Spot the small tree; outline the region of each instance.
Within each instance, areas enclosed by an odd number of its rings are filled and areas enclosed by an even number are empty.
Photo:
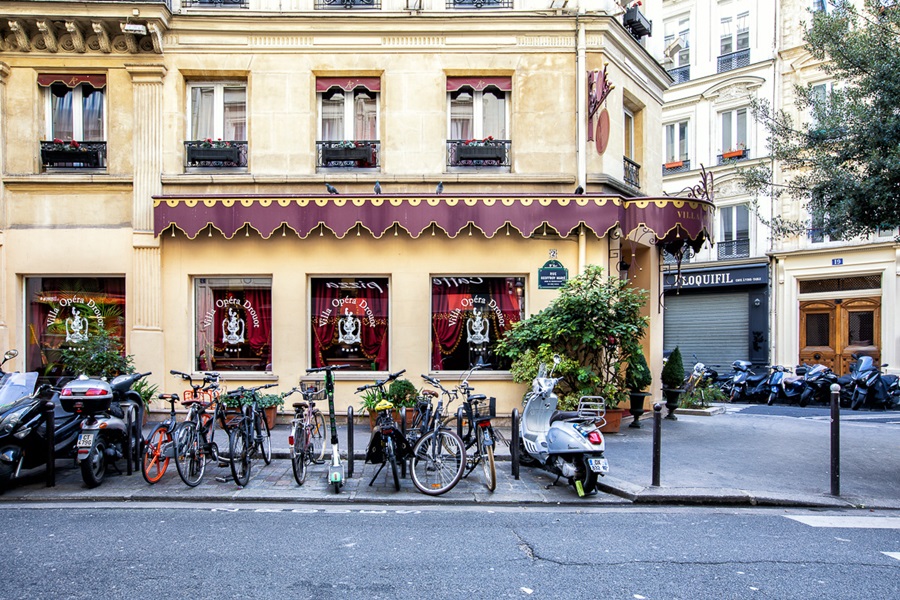
[[[684,369],[682,357],[679,347],[676,346],[667,360],[663,368],[661,375],[661,380],[664,388],[669,389],[680,389],[684,381]]]
[[[599,395],[604,397],[608,406],[613,407],[628,398],[624,378],[625,361],[633,349],[639,347],[648,325],[648,319],[640,314],[648,296],[646,291],[629,287],[627,282],[616,277],[605,278],[601,266],[588,266],[585,272],[570,280],[562,287],[557,298],[544,310],[515,325],[498,344],[497,353],[513,360],[511,370],[516,382],[528,382],[535,377],[540,362],[551,362],[553,354],[559,354],[564,359],[555,372],[560,378],[560,408],[573,409],[581,395]]]
[[[639,392],[652,384],[652,375],[648,366],[642,350],[638,349],[635,353],[630,356],[627,363],[625,374],[625,383],[627,388],[633,392]]]
[[[93,377],[97,377],[110,379],[122,373],[129,373],[134,372],[133,355],[125,355],[125,349],[119,340],[107,329],[100,327],[96,331],[92,331],[87,339],[75,345],[61,350],[61,361],[67,374],[76,377],[83,374]]]

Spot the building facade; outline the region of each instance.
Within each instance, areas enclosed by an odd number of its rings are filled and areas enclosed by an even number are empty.
[[[493,347],[512,324],[540,310],[555,297],[558,281],[596,263],[650,291],[648,354],[657,373],[662,355],[660,243],[674,251],[686,243],[698,247],[711,230],[712,204],[700,193],[688,198],[662,198],[659,136],[663,94],[671,79],[654,58],[648,20],[611,2],[560,3],[379,0],[251,2],[0,2],[0,74],[2,189],[0,336],[8,347],[25,348],[19,367],[54,374],[59,350],[102,324],[121,333],[140,370],[149,370],[164,390],[182,387],[167,371],[221,370],[229,386],[273,382],[288,390],[314,366],[350,364],[338,379],[337,408],[358,405],[352,391],[361,383],[401,369],[419,386],[419,372],[454,379],[473,364],[490,364],[476,384],[507,414],[522,396]]]

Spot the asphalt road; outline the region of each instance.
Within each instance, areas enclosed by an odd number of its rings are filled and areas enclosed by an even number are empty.
[[[0,599],[74,598],[249,598],[618,598],[631,600],[729,598],[891,598],[900,588],[900,512],[831,512],[775,509],[649,508],[455,508],[261,504],[215,504],[178,508],[149,505],[26,505],[0,505],[0,527],[4,533]]]

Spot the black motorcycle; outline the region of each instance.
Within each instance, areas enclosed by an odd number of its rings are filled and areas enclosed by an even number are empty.
[[[864,407],[879,410],[892,407],[893,399],[890,390],[896,376],[888,375],[883,375],[880,369],[889,365],[885,364],[878,366],[870,356],[861,355],[854,356],[857,360],[855,370],[850,374],[854,386],[850,409],[857,410]]]
[[[46,402],[51,401],[54,405],[54,446],[53,457],[58,458],[69,458],[74,456],[74,446],[83,418],[79,415],[69,414],[62,410],[57,390],[48,385],[36,386],[38,376],[36,372],[24,373],[4,373],[1,365],[19,354],[13,349],[5,354],[0,367],[0,489],[6,488],[26,471],[46,464],[49,452],[47,436],[47,421]]]
[[[839,382],[838,378],[829,367],[821,364],[815,364],[808,367],[804,376],[804,387],[801,393],[799,404],[803,407],[807,406],[811,402],[826,404],[830,403],[831,393],[831,385]]]
[[[732,363],[732,367],[730,397],[730,402],[746,402],[761,401],[768,398],[770,388],[766,385],[769,378],[769,373],[757,374],[751,370],[752,362],[741,360],[737,360]]]

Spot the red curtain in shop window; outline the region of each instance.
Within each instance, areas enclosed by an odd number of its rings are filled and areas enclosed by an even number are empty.
[[[511,329],[513,323],[521,320],[521,313],[519,299],[515,287],[509,279],[492,279],[488,281],[491,298],[497,305],[503,317],[503,324],[497,323],[497,328],[496,339],[498,340],[502,338],[505,332]],[[496,320],[496,314],[493,314],[494,319]],[[492,309],[491,313],[495,313]]]
[[[314,366],[318,368],[327,365],[323,354],[334,345],[337,323],[336,312],[332,305],[332,301],[338,298],[339,290],[335,288],[330,288],[326,286],[324,281],[315,280],[312,285],[313,316],[312,314],[313,348]]]
[[[244,291],[245,303],[245,309],[244,314],[247,321],[247,341],[255,354],[259,355],[266,354],[267,360],[271,350],[271,290],[262,288],[251,288]],[[254,322],[251,310],[255,311],[258,324]]]
[[[445,286],[433,285],[432,292],[432,319],[433,333],[432,370],[443,370],[443,356],[451,354],[457,347],[462,337],[465,323],[463,301],[472,297],[467,285],[462,284],[453,292],[449,292]]]

